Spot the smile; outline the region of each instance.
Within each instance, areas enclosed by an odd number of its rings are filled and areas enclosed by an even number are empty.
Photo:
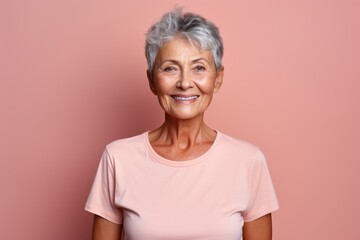
[[[200,95],[188,96],[180,96],[172,95],[171,97],[176,100],[179,101],[189,101],[197,99],[199,96]]]

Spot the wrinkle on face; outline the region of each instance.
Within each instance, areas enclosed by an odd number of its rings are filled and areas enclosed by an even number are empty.
[[[151,89],[158,98],[159,102],[165,113],[176,118],[183,119],[192,118],[204,113],[211,101],[214,93],[220,88],[222,80],[223,69],[216,71],[214,60],[210,50],[205,50],[201,51],[196,45],[189,43],[187,39],[176,37],[160,48],[156,57],[153,77],[149,78]],[[182,95],[186,96],[197,95],[199,96],[195,101],[177,101],[171,96]],[[203,66],[207,70],[206,74],[196,77],[194,67],[198,67],[197,70],[202,68],[197,66]],[[175,74],[178,77],[170,77],[172,68],[178,70]],[[164,74],[164,71],[169,71]]]

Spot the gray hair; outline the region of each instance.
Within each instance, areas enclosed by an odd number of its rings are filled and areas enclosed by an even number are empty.
[[[164,14],[161,19],[150,27],[146,35],[145,49],[145,53],[148,65],[148,70],[152,76],[156,56],[158,51],[164,44],[172,39],[176,36],[182,36],[188,39],[190,43],[199,46],[201,50],[211,49],[216,69],[220,70],[222,66],[222,57],[224,52],[222,39],[216,26],[211,22],[199,15],[192,13],[182,13],[182,8],[176,8],[175,10]]]

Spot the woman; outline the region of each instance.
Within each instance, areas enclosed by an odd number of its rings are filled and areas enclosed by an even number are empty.
[[[272,233],[271,212],[277,209],[278,205],[264,157],[258,148],[246,142],[226,135],[207,126],[204,121],[204,114],[214,95],[220,89],[223,79],[224,69],[221,63],[223,52],[222,41],[216,26],[199,15],[189,13],[183,14],[180,8],[166,14],[148,30],[146,41],[146,56],[148,63],[147,75],[151,91],[156,95],[165,115],[164,123],[158,129],[130,138],[118,140],[108,145],[103,154],[93,186],[86,205],[86,210],[94,213],[93,240],[133,239],[138,240],[153,240],[191,239],[222,240],[238,239],[251,240],[269,240]]]

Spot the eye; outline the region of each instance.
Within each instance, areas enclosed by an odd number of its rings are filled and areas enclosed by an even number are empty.
[[[164,68],[163,71],[165,72],[172,73],[170,72],[175,72],[177,69],[173,66],[168,66]]]
[[[203,71],[207,70],[206,69],[205,67],[201,65],[198,65],[194,67],[194,70],[198,72]]]

